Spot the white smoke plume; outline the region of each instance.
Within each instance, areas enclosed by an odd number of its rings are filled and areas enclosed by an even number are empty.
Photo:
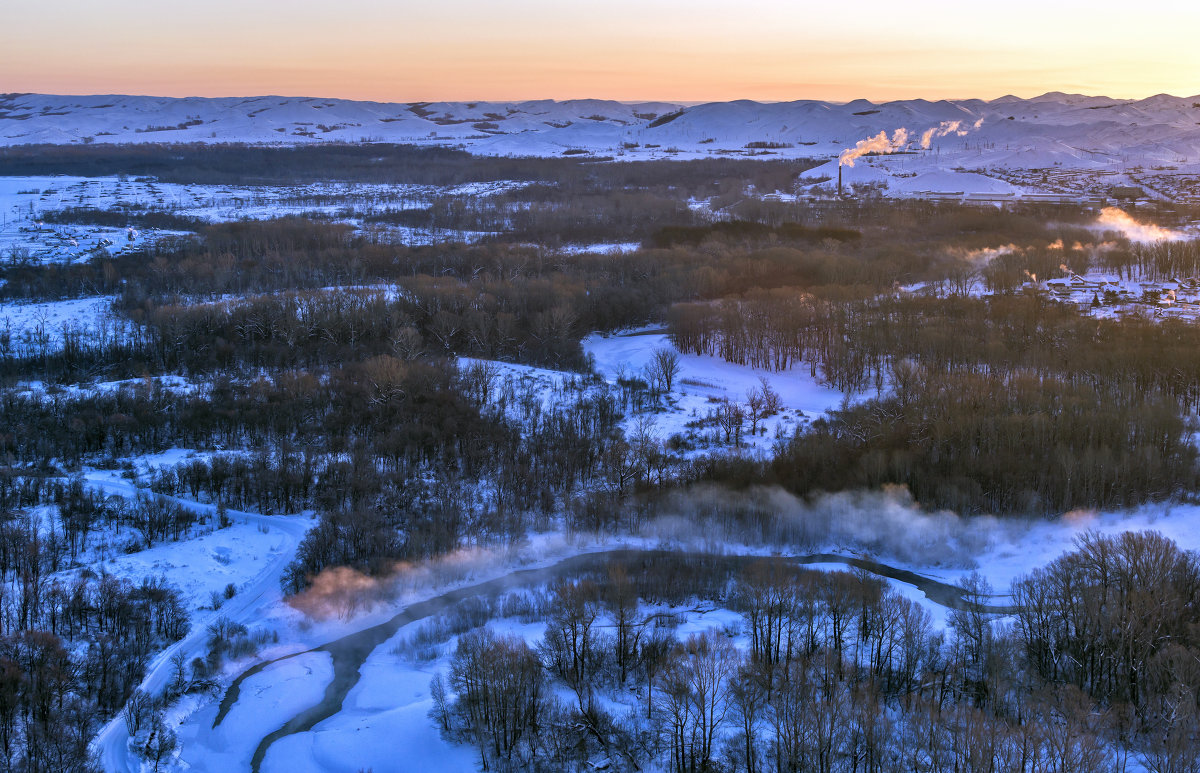
[[[853,166],[856,159],[872,153],[887,154],[899,151],[909,142],[909,131],[904,128],[899,128],[889,137],[886,131],[859,141],[854,148],[846,148],[839,156],[839,166]],[[938,126],[927,129],[920,135],[920,148],[929,149],[933,139],[951,135],[962,137],[982,126],[984,118],[980,118],[972,126],[965,125],[962,120],[944,121]]]
[[[984,119],[980,118],[971,126],[965,126],[962,120],[944,121],[938,126],[929,128],[921,134],[920,147],[926,150],[930,148],[933,139],[948,136],[952,134],[959,137],[966,136],[970,131],[977,130],[982,126]]]
[[[987,263],[998,257],[1009,254],[1021,254],[1025,252],[1025,248],[1011,243],[1002,246],[969,250],[949,250],[950,254],[972,263]]]
[[[929,149],[934,138],[943,137],[951,133],[958,133],[961,125],[961,121],[944,121],[937,127],[931,127],[922,133],[920,145],[921,149]]]
[[[1150,243],[1161,241],[1174,241],[1188,238],[1183,233],[1151,224],[1140,223],[1123,210],[1113,207],[1107,207],[1102,209],[1094,228],[1103,232],[1115,231],[1120,233],[1133,242]]]
[[[1074,251],[1086,251],[1093,256],[1095,256],[1118,249],[1121,246],[1116,242],[1109,240],[1094,243],[1092,242],[1084,243],[1077,240],[1072,247]]]
[[[901,149],[908,143],[908,129],[900,128],[895,130],[891,138],[889,138],[886,131],[882,131],[877,135],[859,141],[854,148],[849,148],[842,151],[839,157],[839,165],[854,167],[854,160],[870,153],[886,154],[895,152]]]

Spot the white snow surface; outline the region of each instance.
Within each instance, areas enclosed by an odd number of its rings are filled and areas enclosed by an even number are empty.
[[[289,145],[324,142],[393,142],[456,146],[483,155],[538,156],[585,155],[623,159],[735,157],[774,158],[837,158],[842,151],[879,134],[905,130],[908,137],[889,149],[903,152],[876,166],[897,193],[958,191],[1000,195],[1013,192],[1008,186],[972,174],[984,170],[1083,170],[1108,174],[1154,169],[1172,173],[1200,173],[1200,97],[1158,95],[1138,101],[1053,92],[1031,99],[904,100],[880,103],[858,100],[845,104],[806,100],[765,104],[746,100],[685,106],[663,103],[630,104],[601,100],[452,103],[382,103],[301,97],[193,98],[105,95],[79,96],[12,94],[0,96],[0,145],[94,143],[244,143]],[[844,170],[858,178],[870,176],[861,160]],[[932,129],[927,148],[921,140]]]
[[[42,347],[53,351],[62,345],[64,332],[79,333],[84,341],[103,339],[105,331],[110,333],[127,323],[116,318],[110,309],[114,299],[111,295],[61,301],[26,303],[0,302],[0,352],[7,350],[16,353],[39,351]]]
[[[640,242],[628,242],[616,243],[600,242],[602,243],[564,245],[560,250],[565,254],[571,255],[592,254],[610,255],[637,251],[642,247]]]
[[[301,538],[314,521],[306,516],[271,516],[229,511],[235,526],[198,539],[166,544],[109,562],[108,569],[137,580],[144,576],[161,574],[180,588],[193,618],[189,634],[151,659],[140,688],[152,694],[161,694],[171,678],[171,656],[179,651],[189,658],[205,654],[208,634],[205,626],[220,615],[255,628],[289,611],[282,603],[279,579],[285,567],[290,563]],[[102,728],[93,744],[104,771],[133,771],[141,768],[128,751],[129,734],[119,714]],[[141,492],[134,483],[109,472],[92,471],[84,475],[87,486],[124,497],[135,497]],[[232,581],[239,592],[219,609],[205,613],[197,607],[199,599]],[[216,506],[179,499],[174,500],[212,519]],[[183,458],[187,453],[180,449],[159,456],[161,461],[169,462]]]
[[[702,419],[724,399],[734,402],[744,402],[752,389],[760,389],[763,378],[780,397],[784,409],[778,414],[761,422],[758,435],[750,435],[748,422],[743,440],[748,451],[767,453],[779,433],[790,434],[798,425],[812,420],[840,405],[846,396],[837,390],[823,386],[812,374],[808,363],[799,363],[782,372],[731,364],[717,357],[678,353],[665,331],[649,328],[616,335],[590,335],[582,341],[585,351],[593,357],[596,370],[611,384],[621,377],[640,376],[658,349],[668,349],[679,354],[680,371],[673,390],[663,403],[661,412],[647,414],[653,419],[655,434],[665,439],[677,433],[687,435],[689,423]],[[637,417],[626,417],[627,433],[632,427]]]
[[[475,241],[481,234],[376,223],[363,225],[362,215],[384,212],[428,208],[436,198],[458,196],[483,198],[527,184],[508,180],[447,186],[326,182],[291,185],[248,186],[164,183],[153,180],[112,177],[38,176],[0,176],[0,262],[71,263],[132,252],[167,238],[187,235],[185,231],[154,228],[112,227],[45,222],[46,215],[64,210],[95,210],[137,214],[162,213],[207,223],[315,215],[363,227],[369,238],[376,235],[398,243],[419,245],[450,241]]]
[[[280,718],[289,717],[320,701],[326,686],[333,678],[332,658],[326,653],[306,653],[268,666],[242,684],[239,698],[224,721],[215,728],[205,728],[202,722],[185,723],[181,726],[179,736],[181,743],[180,766],[193,771],[217,772],[250,769],[251,758],[260,739],[275,730],[282,722]],[[214,703],[199,714],[211,723],[217,707]],[[294,755],[291,765],[304,761],[312,755]]]
[[[341,712],[308,732],[285,737],[273,746],[263,760],[262,773],[355,773],[366,768],[376,771],[445,771],[449,773],[472,773],[478,769],[478,754],[471,746],[452,744],[442,738],[436,724],[427,716],[433,705],[428,686],[435,672],[448,670],[448,656],[432,664],[416,664],[391,652],[396,642],[408,633],[402,628],[397,636],[380,646],[361,667],[362,679],[347,696]],[[197,767],[196,770],[220,771],[221,767]]]
[[[428,683],[434,672],[446,671],[454,642],[446,642],[433,662],[414,661],[400,645],[420,623],[403,627],[370,655],[362,669],[363,678],[347,697],[343,711],[308,732],[283,739],[270,750],[262,765],[265,772],[340,771],[476,770],[477,759],[471,747],[453,745],[442,739],[428,713],[431,706]],[[182,751],[169,769],[204,771],[244,769],[258,741],[301,709],[318,701],[331,676],[328,658],[323,653],[282,660],[246,682],[231,714],[216,730],[211,729],[217,702],[181,705],[175,713]],[[1131,512],[1075,513],[1053,520],[1014,521],[976,520],[988,546],[978,555],[980,572],[1002,596],[1012,580],[1070,550],[1077,535],[1089,530],[1111,533],[1153,527],[1190,548],[1200,548],[1200,507],[1190,506],[1148,506]],[[418,583],[394,602],[350,620],[305,621],[292,609],[280,603],[276,583],[283,564],[277,559],[253,582],[269,593],[245,600],[240,592],[228,608],[230,618],[253,625],[267,621],[284,635],[281,644],[259,655],[265,659],[293,652],[384,620],[404,604],[431,596],[459,583],[505,574],[504,561],[498,556],[467,558],[468,570],[446,585]],[[544,564],[562,556],[619,544],[611,541],[566,543],[554,535],[535,536],[521,552],[524,558],[510,567]],[[684,618],[676,632],[681,636],[711,628],[737,633],[738,616],[726,609],[673,610]],[[106,770],[135,770],[137,765],[124,755],[120,719],[109,725],[99,743]],[[923,566],[917,563],[890,562],[952,583],[968,573],[969,567]],[[536,642],[543,626],[503,620],[490,622],[489,626]],[[932,611],[936,625],[945,625],[946,613],[913,588],[893,581],[892,587]],[[129,485],[96,472],[88,478],[113,490]],[[157,658],[151,676],[165,672],[166,654]],[[289,524],[292,520],[245,516],[249,520]],[[842,564],[816,564],[811,569],[846,570]],[[624,545],[653,547],[655,543],[631,538]],[[729,544],[730,553],[757,552]],[[191,544],[185,543],[171,549],[185,552]],[[163,457],[165,461],[176,460],[180,453]],[[178,647],[188,647],[193,635]],[[298,535],[288,529],[289,540]]]

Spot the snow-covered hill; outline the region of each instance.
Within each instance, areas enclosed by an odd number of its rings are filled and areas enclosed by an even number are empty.
[[[673,155],[683,157],[743,155],[832,157],[864,138],[905,128],[908,137],[898,148],[941,157],[943,166],[949,155],[966,167],[1043,168],[1057,166],[1083,169],[1163,165],[1200,167],[1200,96],[1183,98],[1161,95],[1135,101],[1052,93],[1031,99],[937,101],[909,100],[877,104],[862,100],[842,104],[806,101],[767,104],[745,101],[682,106],[665,103],[628,104],[601,100],[453,103],[379,103],[317,98],[265,97],[211,99],[114,96],[0,95],[0,145],[40,143],[215,142],[285,143],[384,141],[462,145],[480,154],[552,156],[575,150],[638,157]],[[921,149],[922,134],[940,127],[942,136],[932,136],[928,149]]]
[[[458,143],[482,144],[518,134],[532,137],[548,134],[594,143],[617,137],[627,128],[642,126],[679,106],[659,103],[629,104],[603,100],[533,101],[514,103],[382,103],[329,99],[286,97],[217,98],[175,98],[106,95],[62,96],[32,94],[0,94],[0,144],[103,142],[230,142],[288,144],[328,141],[364,141]]]
[[[382,103],[301,97],[189,98],[0,94],[0,146],[47,143],[239,143],[289,145],[328,142],[385,142],[448,146],[490,156],[572,156],[629,160],[746,157],[766,159],[815,158],[829,161],[806,172],[798,187],[814,193],[831,192],[841,171],[846,186],[870,185],[890,196],[981,197],[998,200],[1026,195],[1105,196],[1124,186],[1153,198],[1200,200],[1200,95],[1184,98],[1160,95],[1136,101],[1056,93],[1029,99],[870,102],[859,100],[844,104],[814,101],[771,103],[740,101],[684,106],[667,103],[630,104],[601,100],[453,103]]]

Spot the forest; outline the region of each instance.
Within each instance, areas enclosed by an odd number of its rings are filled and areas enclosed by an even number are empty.
[[[397,566],[444,559],[463,549],[508,549],[549,534],[641,538],[672,516],[759,551],[822,550],[831,534],[782,516],[763,491],[811,504],[829,495],[904,491],[919,512],[1014,520],[1193,502],[1197,489],[1196,412],[1200,397],[1200,335],[1191,319],[1162,317],[1158,289],[1116,307],[1097,289],[1095,304],[1064,302],[1046,283],[1102,274],[1133,282],[1178,282],[1200,274],[1200,240],[1145,244],[1094,229],[1095,210],[1040,201],[995,207],[917,200],[803,198],[791,194],[807,162],[724,160],[683,162],[484,158],[453,150],[372,145],[272,148],[140,145],[0,148],[0,175],[122,175],[207,185],[292,185],[319,180],[448,186],[505,180],[522,183],[485,196],[445,192],[414,208],[216,221],[144,206],[47,211],[44,222],[171,231],[136,248],[75,261],[40,261],[14,249],[0,264],[0,771],[87,770],[94,736],[119,715],[149,766],[171,758],[176,742],[163,713],[183,697],[220,694],[227,662],[245,663],[273,634],[218,615],[235,584],[203,601],[212,621],[198,625],[169,577],[108,574],[99,545],[127,556],[230,529],[229,511],[311,519],[277,586],[297,599],[335,569],[386,582]],[[1200,579],[1196,555],[1156,533],[1082,537],[1074,551],[1014,582],[1010,606],[996,607],[982,578],[969,579],[940,631],[923,606],[871,575],[680,555],[561,578],[524,601],[497,598],[423,643],[452,649],[451,668],[433,681],[434,720],[447,740],[474,746],[484,769],[582,770],[602,758],[628,771],[1121,771],[1132,754],[1157,773],[1200,771],[1194,726],[1200,704],[1195,611]],[[717,399],[672,425],[681,394],[710,386],[680,375],[680,357],[762,374],[761,386]],[[666,336],[644,368],[602,374],[586,340],[631,332]],[[820,416],[787,411],[767,375],[810,382],[843,398]],[[153,696],[139,689],[154,656],[201,629],[205,652],[174,662],[170,689]],[[676,636],[671,611],[705,601],[739,616],[728,632]],[[98,299],[104,315],[20,327],[10,311]],[[523,617],[548,624],[540,643],[490,630],[484,621]],[[1166,204],[1137,216],[1176,225],[1197,213]],[[105,474],[138,488],[131,498],[91,486]],[[431,244],[405,243],[405,227],[447,235]],[[625,714],[602,693],[634,696]]]
[[[600,756],[627,770],[714,771],[864,771],[875,773],[974,771],[1116,772],[1128,769],[1132,755],[1111,748],[1139,736],[1146,770],[1195,771],[1195,674],[1194,599],[1197,555],[1149,532],[1083,539],[1076,550],[1015,583],[1017,610],[1007,624],[980,602],[991,590],[978,577],[967,583],[964,606],[949,613],[945,631],[936,629],[927,611],[874,578],[857,574],[803,570],[774,559],[741,562],[681,555],[655,560],[614,560],[602,571],[558,582],[539,594],[512,595],[457,608],[423,630],[408,650],[415,659],[433,641],[460,630],[448,671],[434,675],[432,717],[446,736],[476,745],[484,770],[576,770]],[[739,613],[742,648],[715,630],[681,637],[674,612],[647,613],[637,602],[678,607],[713,598]],[[547,620],[545,637],[534,644],[476,626],[489,616]],[[637,700],[629,715],[614,714],[610,698],[631,687]],[[1096,600],[1076,595],[1081,586],[1096,591]]]

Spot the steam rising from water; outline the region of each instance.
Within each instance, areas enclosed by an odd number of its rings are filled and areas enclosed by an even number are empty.
[[[948,511],[926,512],[918,507],[905,487],[892,486],[878,492],[847,492],[823,495],[808,503],[775,486],[735,492],[716,487],[702,486],[676,497],[671,508],[675,513],[654,520],[643,531],[643,536],[704,549],[719,549],[730,544],[769,545],[805,552],[845,549],[912,564],[975,567],[974,557],[998,540],[1008,540],[1008,528],[1024,528],[1022,523],[981,516],[965,518]]]
[[[947,510],[930,513],[920,509],[904,486],[889,486],[880,491],[860,491],[821,495],[809,503],[777,487],[759,487],[737,492],[716,486],[697,486],[674,495],[659,511],[665,513],[642,525],[636,543],[720,553],[743,553],[746,548],[801,553],[848,551],[890,562],[926,567],[975,568],[975,558],[995,544],[1008,543],[1029,527],[1025,521],[978,516],[965,518]],[[417,563],[398,563],[387,575],[373,578],[346,566],[327,569],[315,578],[309,589],[286,600],[291,606],[317,620],[347,619],[381,605],[393,606],[398,599],[423,595],[427,590],[505,574],[516,568],[576,554],[597,542],[593,534],[570,537],[555,535],[518,548],[464,548],[449,555]]]
[[[536,547],[463,548],[447,555],[420,562],[399,562],[385,575],[374,577],[345,566],[327,568],[317,575],[308,589],[285,600],[289,605],[310,617],[320,620],[335,618],[347,619],[381,604],[390,603],[401,597],[416,595],[430,588],[440,588],[491,573],[503,573],[513,567],[578,551],[578,545],[561,536],[538,542]]]

